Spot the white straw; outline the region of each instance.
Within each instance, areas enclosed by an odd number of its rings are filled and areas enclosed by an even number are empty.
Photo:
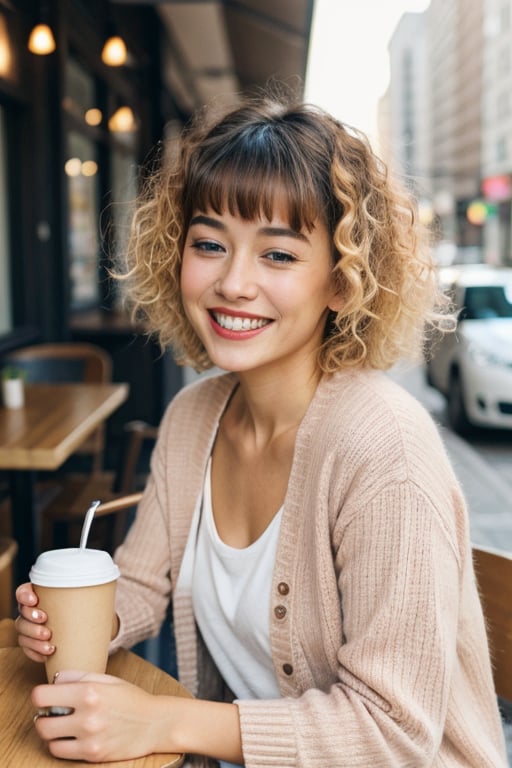
[[[96,509],[97,509],[101,502],[98,500],[94,500],[91,505],[87,511],[83,525],[81,533],[80,544],[80,548],[82,549],[86,548],[87,541],[90,529]]]

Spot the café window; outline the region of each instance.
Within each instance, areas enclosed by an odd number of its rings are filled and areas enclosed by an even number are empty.
[[[68,118],[68,124],[64,170],[67,183],[68,215],[68,244],[70,291],[70,308],[74,310],[96,305],[100,298],[98,274],[99,234],[99,209],[100,192],[99,187],[98,142],[90,128],[101,123],[102,115],[97,106],[95,79],[75,59],[69,58],[66,65],[64,108]]]
[[[98,164],[95,142],[71,130],[68,134],[68,158],[65,164],[65,170],[68,182],[68,241],[70,268],[71,309],[78,309],[97,304],[100,298],[98,267],[99,241],[99,232],[98,215],[99,209]]]
[[[67,117],[67,137],[65,169],[68,191],[68,240],[71,311],[100,306],[105,300],[108,304],[117,303],[112,293],[116,288],[106,283],[105,263],[123,253],[137,185],[137,154],[139,131],[139,117],[124,97],[113,91],[71,56],[66,65],[66,84],[64,106]]]
[[[0,107],[0,334],[4,334],[13,330],[13,324],[11,298],[11,279],[10,246],[8,204],[7,179],[6,156],[7,145],[6,140],[5,115],[4,109]]]

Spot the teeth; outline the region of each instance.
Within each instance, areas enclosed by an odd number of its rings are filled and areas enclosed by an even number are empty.
[[[219,313],[213,313],[216,321],[220,326],[228,330],[241,331],[255,330],[264,326],[269,322],[271,322],[263,318],[258,319],[256,318],[253,319],[245,317],[236,317]]]

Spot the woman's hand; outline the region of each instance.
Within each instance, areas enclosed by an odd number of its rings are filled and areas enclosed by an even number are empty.
[[[51,641],[51,631],[46,625],[47,617],[46,613],[37,607],[38,599],[30,583],[25,583],[16,588],[16,598],[19,608],[19,615],[15,623],[18,634],[18,643],[28,657],[33,661],[44,662],[48,656],[54,653],[55,648]]]
[[[238,707],[232,704],[165,695],[153,695],[114,676],[74,671],[63,671],[56,677],[55,684],[37,686],[32,693],[32,702],[37,709],[55,707],[71,709],[71,713],[57,716],[35,716],[35,726],[38,733],[47,743],[50,753],[58,758],[96,762],[128,760],[154,753],[198,753],[236,764],[243,764]]]
[[[35,727],[41,738],[47,742],[50,753],[56,757],[71,760],[82,760],[92,762],[102,762],[132,759],[156,752],[176,752],[169,743],[172,738],[170,726],[173,697],[154,696],[131,684],[112,676],[72,671],[64,671],[58,675],[54,685],[39,685],[32,691],[32,702],[37,709],[55,706],[72,708],[72,714],[52,717],[40,716],[35,718]]]

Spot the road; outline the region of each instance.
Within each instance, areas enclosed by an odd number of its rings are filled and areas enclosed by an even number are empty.
[[[498,431],[480,432],[468,442],[452,432],[447,425],[444,414],[445,402],[443,396],[426,384],[422,367],[400,364],[388,374],[422,402],[432,415],[439,428],[450,458],[465,494],[468,505],[472,539],[474,543],[512,552],[512,433]]]

